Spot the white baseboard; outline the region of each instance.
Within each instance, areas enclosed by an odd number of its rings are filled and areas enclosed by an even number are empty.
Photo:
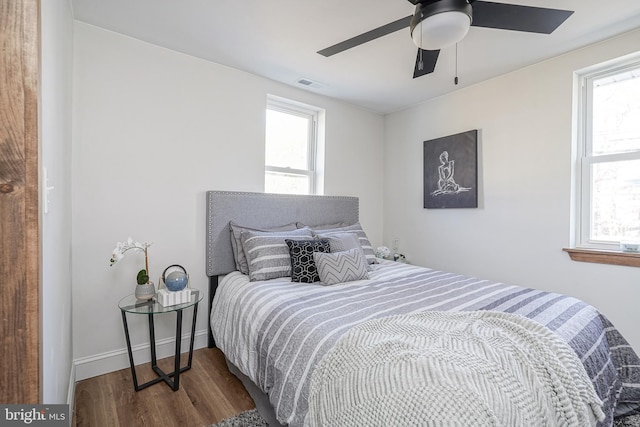
[[[77,359],[73,362],[74,382],[79,381],[130,367],[127,349],[125,348]],[[172,357],[175,353],[175,338],[168,338],[156,341],[156,353],[157,359]],[[132,351],[135,365],[151,362],[150,347],[150,342],[132,347]],[[194,349],[207,347],[208,333],[207,329],[195,332]],[[181,349],[182,353],[188,352],[190,341],[190,333],[182,335]]]

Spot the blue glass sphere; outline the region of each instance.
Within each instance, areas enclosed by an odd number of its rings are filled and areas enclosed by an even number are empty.
[[[170,273],[165,277],[165,284],[168,290],[173,291],[181,291],[186,287],[188,282],[188,278],[187,274],[181,271],[174,271]]]

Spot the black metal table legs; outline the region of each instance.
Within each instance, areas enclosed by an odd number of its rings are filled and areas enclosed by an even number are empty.
[[[190,338],[190,344],[188,356],[188,362],[186,366],[180,367],[181,342],[182,320],[182,309],[176,311],[176,333],[174,363],[174,372],[166,373],[158,367],[157,362],[155,334],[154,319],[154,314],[149,312],[148,316],[151,358],[151,365],[153,370],[158,376],[158,377],[141,385],[138,384],[127,321],[126,312],[122,310],[122,316],[130,365],[133,381],[135,391],[139,391],[159,382],[164,381],[173,391],[177,391],[179,388],[180,373],[184,372],[191,369],[193,353],[198,304],[195,304],[194,307]]]

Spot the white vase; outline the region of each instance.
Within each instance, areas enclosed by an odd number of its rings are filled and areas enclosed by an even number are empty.
[[[149,300],[155,296],[155,287],[153,283],[154,282],[151,282],[141,285],[140,284],[136,285],[135,293],[135,297],[139,300]]]

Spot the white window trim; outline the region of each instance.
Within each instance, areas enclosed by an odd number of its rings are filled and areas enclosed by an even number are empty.
[[[322,194],[322,187],[319,182],[317,163],[319,146],[319,129],[318,124],[322,110],[316,108],[305,104],[271,95],[267,95],[267,110],[278,111],[310,119],[312,125],[309,127],[308,144],[308,156],[307,169],[286,168],[267,165],[265,163],[265,172],[269,172],[286,175],[305,176],[309,178],[309,183],[308,194],[314,195],[318,194]]]
[[[591,152],[592,140],[592,87],[591,81],[611,75],[621,73],[627,69],[640,67],[640,52],[575,72],[578,87],[576,100],[577,110],[577,128],[575,145],[576,149],[574,181],[575,201],[574,228],[573,247],[580,248],[612,251],[620,251],[620,242],[603,241],[590,239],[591,207],[591,166],[597,163],[640,159],[640,151],[593,156],[587,156]]]

